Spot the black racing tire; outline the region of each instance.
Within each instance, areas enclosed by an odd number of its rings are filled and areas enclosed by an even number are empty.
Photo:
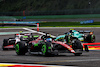
[[[85,51],[89,52],[88,45],[84,45],[85,49]]]
[[[3,46],[5,46],[9,45],[8,41],[10,40],[8,39],[4,39],[3,42]]]
[[[20,40],[23,41],[23,36],[22,37],[21,35]]]
[[[2,46],[3,51],[4,50],[8,50],[8,48],[4,48],[4,46]]]
[[[81,55],[83,51],[83,47],[81,43],[82,42],[76,39],[74,39],[74,43],[72,43],[72,47],[75,52],[74,55],[76,56],[80,56]]]
[[[8,39],[4,39],[3,42],[2,49],[4,50],[8,50],[8,48],[5,48],[3,47],[9,45],[8,41],[10,40]]]
[[[27,53],[28,51],[27,43],[25,41],[22,41],[18,42],[15,46],[15,50],[18,56],[19,55],[25,55],[26,51]]]
[[[87,34],[86,41],[90,43],[94,43],[95,41],[95,35],[94,34],[92,35],[89,34],[88,36]]]
[[[43,56],[51,56],[51,51],[52,47],[51,49],[51,43],[49,42],[47,42],[43,44],[41,50]],[[50,48],[50,49],[49,50],[49,48]]]
[[[95,35],[93,35],[95,34],[91,35],[92,39],[91,42],[94,43],[95,41]]]

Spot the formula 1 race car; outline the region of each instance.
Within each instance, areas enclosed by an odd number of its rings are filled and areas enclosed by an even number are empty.
[[[69,43],[74,39],[77,39],[84,43],[94,43],[95,41],[95,36],[92,31],[77,31],[73,29],[72,29],[67,33],[64,34],[66,35],[61,35],[56,38],[55,40],[57,41],[61,41],[65,39],[66,39],[66,42]],[[85,33],[90,33],[86,35],[85,34]]]
[[[67,52],[72,53],[77,56],[78,54],[78,56],[82,54],[83,50],[83,47],[80,40],[74,39],[73,40],[70,44],[63,42],[59,41],[55,41],[54,39],[49,36],[45,35],[41,35],[36,39],[27,43],[24,41],[17,42],[16,47],[15,45],[15,50],[18,56],[19,55],[25,55],[25,53],[29,52],[30,53],[37,52],[45,56],[56,55],[54,54],[58,55],[60,53],[66,53]]]
[[[6,39],[3,40],[3,44],[2,49],[5,50],[10,49],[8,48],[13,48],[14,49],[17,42],[23,41],[28,42],[34,39],[35,38],[39,37],[37,36],[33,36],[32,33],[27,33],[25,34],[21,33],[19,34],[15,34],[14,38],[10,38]]]

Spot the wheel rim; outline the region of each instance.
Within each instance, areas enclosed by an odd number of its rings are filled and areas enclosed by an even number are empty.
[[[19,52],[19,44],[16,44],[15,49],[18,54]]]
[[[93,34],[91,37],[91,42],[95,42],[95,36]]]
[[[46,52],[46,45],[43,45],[42,48],[42,52],[44,56]]]

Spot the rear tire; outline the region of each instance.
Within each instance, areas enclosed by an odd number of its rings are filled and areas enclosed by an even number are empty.
[[[15,45],[15,50],[18,56],[19,55],[25,55],[26,52],[28,52],[27,43],[24,41],[22,41],[20,42]]]
[[[9,45],[8,40],[10,39],[4,39],[3,42],[2,49],[4,50],[8,50],[8,48],[5,48],[3,47]]]
[[[90,43],[94,43],[95,41],[95,35],[89,35],[91,34],[87,35],[86,40],[86,41]]]

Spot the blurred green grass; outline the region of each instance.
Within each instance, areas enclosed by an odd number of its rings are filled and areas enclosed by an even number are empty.
[[[53,15],[39,16],[9,16],[11,17],[7,16],[12,19],[12,18],[16,19],[14,18],[19,19],[23,19],[23,17],[26,17],[26,19],[71,19],[75,18],[73,19],[84,18],[100,18],[100,14],[86,14],[82,15]],[[97,22],[85,24],[80,24],[80,22],[41,22],[40,25],[40,27],[100,27],[100,22]],[[2,18],[4,17],[0,16],[2,20]],[[4,18],[7,18],[5,15]]]
[[[100,22],[89,23],[85,24],[80,24],[80,22],[42,22],[38,25],[41,27],[100,27]],[[19,28],[28,27],[26,28],[31,27],[37,27],[35,26],[0,26],[0,28]]]
[[[100,22],[97,22],[85,24],[80,24],[80,22],[42,22],[41,24],[40,22],[40,27],[100,27]]]
[[[41,16],[12,16],[15,18],[19,19],[23,19],[23,17],[26,17],[26,19],[71,19],[84,18],[100,18],[100,14],[85,14],[81,15],[47,15],[43,16],[45,15]]]

